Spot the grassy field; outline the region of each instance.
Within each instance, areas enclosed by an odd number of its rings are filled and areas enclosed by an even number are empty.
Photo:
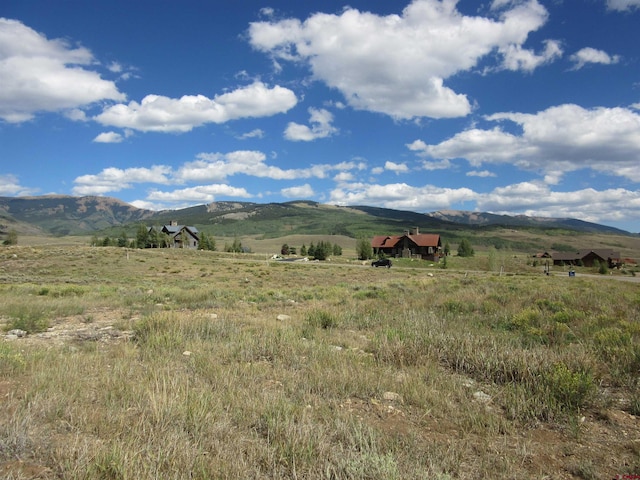
[[[269,260],[264,253],[253,256],[179,250],[136,250],[88,247],[78,244],[0,248],[0,433],[0,477],[10,479],[402,479],[553,478],[611,479],[617,475],[640,474],[640,287],[632,275],[599,276],[584,268],[571,278],[559,268],[547,277],[523,255],[489,251],[470,259],[451,257],[445,270],[424,262],[397,261],[392,269],[375,269],[345,256],[331,262],[282,263]],[[7,334],[16,328],[28,332],[23,338]]]

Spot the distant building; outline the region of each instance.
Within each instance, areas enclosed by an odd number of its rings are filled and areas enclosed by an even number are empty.
[[[167,236],[169,240],[168,245],[169,248],[183,248],[198,249],[200,240],[199,237],[199,233],[196,227],[190,226],[180,225],[175,221],[171,221],[169,225],[164,225],[158,230],[163,234]],[[149,231],[150,231],[158,227],[150,227]]]
[[[620,253],[615,251],[603,249],[587,249],[574,252],[554,252],[542,254],[539,258],[551,258],[554,265],[571,265],[578,266],[593,267],[597,262],[602,263],[606,263],[609,268],[619,268],[623,263]]]
[[[406,231],[403,235],[384,236],[374,236],[371,242],[374,255],[378,255],[383,254],[389,257],[402,258],[415,258],[428,260],[437,262],[442,254],[442,248],[441,239],[439,234],[420,234],[417,226],[413,232]]]

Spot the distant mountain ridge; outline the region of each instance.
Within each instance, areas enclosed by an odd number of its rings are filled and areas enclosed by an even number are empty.
[[[460,224],[474,226],[495,226],[518,227],[560,228],[590,233],[598,233],[629,234],[629,232],[612,227],[571,218],[562,218],[540,217],[521,215],[512,216],[506,215],[500,215],[482,212],[461,211],[451,210],[443,210],[427,214],[438,219]]]
[[[176,210],[155,211],[140,209],[115,198],[94,196],[79,197],[59,195],[45,195],[28,197],[0,197],[0,234],[13,227],[20,232],[37,233],[59,236],[70,235],[85,235],[117,228],[131,228],[141,223],[150,224],[168,223],[172,220],[210,230],[225,236],[255,234],[273,237],[296,233],[345,235],[353,237],[371,232],[394,233],[417,227],[423,230],[434,230],[454,232],[470,228],[487,228],[492,227],[560,229],[589,233],[604,233],[630,235],[626,231],[577,219],[498,215],[479,212],[444,210],[425,214],[415,212],[365,206],[342,207],[307,201],[295,201],[282,203],[218,202]]]

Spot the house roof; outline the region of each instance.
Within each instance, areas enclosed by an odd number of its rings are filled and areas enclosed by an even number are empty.
[[[162,225],[161,231],[166,233],[171,236],[175,238],[180,235],[183,230],[187,231],[190,235],[199,240],[197,228],[192,226],[180,225]]]
[[[423,247],[436,247],[440,245],[440,234],[416,234],[412,235],[406,235],[411,240],[417,245]]]
[[[556,252],[552,253],[552,257],[554,260],[565,261],[571,261],[585,258],[591,254],[593,254],[604,260],[609,259],[616,260],[620,258],[620,253],[615,251],[600,249],[587,249],[585,250],[580,250],[576,252]]]
[[[399,240],[402,236],[395,235],[393,236],[386,236],[374,236],[371,242],[371,246],[375,248],[392,248]]]
[[[394,248],[403,238],[407,238],[420,247],[438,247],[440,244],[440,234],[422,234],[408,235],[404,235],[380,236],[374,236],[371,242],[371,246],[374,248]]]

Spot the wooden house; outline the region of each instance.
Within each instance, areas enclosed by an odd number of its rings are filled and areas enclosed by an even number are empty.
[[[165,235],[169,239],[168,244],[168,248],[183,248],[198,249],[199,245],[199,233],[196,227],[191,226],[179,225],[176,221],[172,221],[169,225],[164,225],[160,228],[160,232]],[[151,226],[150,231],[156,227],[152,227]]]
[[[597,262],[602,263],[606,263],[609,268],[616,268],[621,266],[622,262],[620,253],[615,251],[602,249],[596,249],[592,250],[580,250],[576,252],[554,252],[550,254],[554,265],[578,265],[588,267],[593,267]]]
[[[417,227],[413,233],[408,231],[401,235],[390,235],[374,236],[371,242],[374,255],[384,255],[388,257],[403,258],[412,258],[423,259],[437,262],[442,254],[442,248],[441,239],[439,234],[421,234]]]

